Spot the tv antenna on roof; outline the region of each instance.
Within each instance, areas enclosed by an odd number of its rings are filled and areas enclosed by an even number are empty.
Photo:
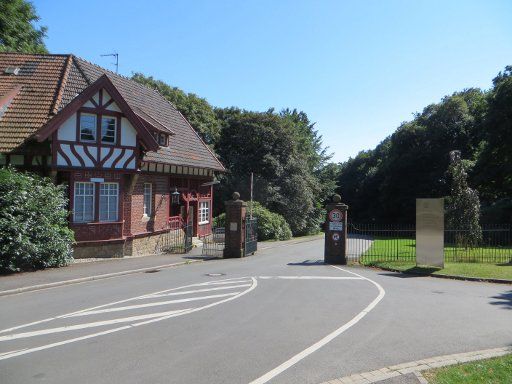
[[[104,57],[107,56],[111,56],[115,57],[116,61],[115,60],[116,72],[117,75],[118,71],[118,58],[119,54],[117,53],[111,53],[109,54],[101,54],[100,56]]]

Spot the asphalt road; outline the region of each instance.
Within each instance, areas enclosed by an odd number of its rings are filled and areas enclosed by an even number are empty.
[[[512,287],[508,286],[420,277],[406,277],[397,274],[359,268],[344,267],[339,269],[321,263],[323,248],[322,240],[259,251],[256,255],[244,259],[212,261],[149,273],[144,273],[20,294],[0,298],[0,383],[210,383],[318,383],[338,377],[428,357],[512,345]]]

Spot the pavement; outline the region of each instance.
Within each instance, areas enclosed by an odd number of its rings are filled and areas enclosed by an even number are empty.
[[[353,267],[336,268],[322,263],[323,241],[315,240],[302,243],[277,244],[245,259],[217,260],[163,269],[153,273],[138,273],[0,297],[0,383],[7,383],[207,383],[322,383],[362,372],[369,372],[391,366],[438,356],[511,346],[512,292],[510,287],[485,283],[435,279]],[[402,375],[387,383],[413,383],[415,378]]]

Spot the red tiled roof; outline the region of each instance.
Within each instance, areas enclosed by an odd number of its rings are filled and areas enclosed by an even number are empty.
[[[148,152],[143,160],[179,165],[207,168],[221,171],[226,170],[187,121],[172,104],[156,91],[72,55],[44,55],[5,53],[0,53],[0,95],[20,84],[21,89],[13,99],[4,114],[0,119],[0,152],[14,151],[87,87],[106,74],[135,113],[158,129],[172,134],[169,147],[162,147],[156,152]],[[19,75],[10,75],[3,73],[7,67],[20,67]]]

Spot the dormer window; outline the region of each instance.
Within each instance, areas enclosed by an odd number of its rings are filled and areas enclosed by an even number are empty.
[[[115,117],[107,116],[103,116],[101,120],[101,142],[105,144],[115,144],[116,140],[116,128],[117,122]]]
[[[158,136],[158,141],[159,145],[163,146],[167,146],[167,135],[163,133],[160,133]]]
[[[82,113],[80,116],[80,142],[96,142],[96,115],[92,114],[86,114]]]

